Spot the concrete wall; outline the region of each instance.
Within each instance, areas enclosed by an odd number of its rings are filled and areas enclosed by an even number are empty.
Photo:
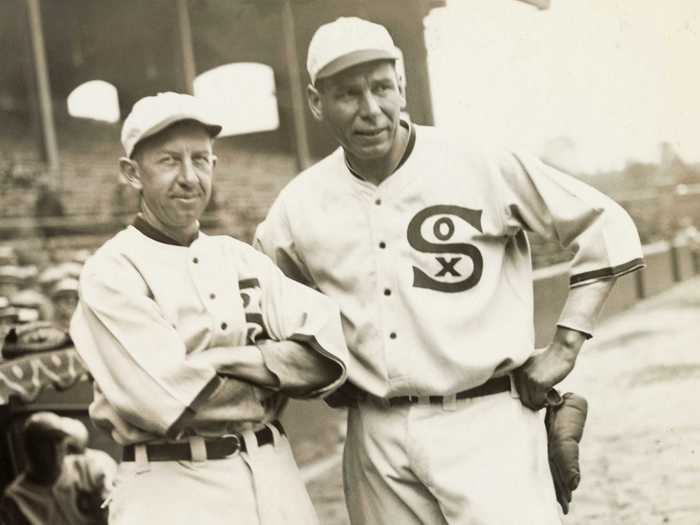
[[[694,262],[694,256],[689,247],[683,244],[672,247],[670,243],[659,242],[644,246],[645,269],[619,278],[601,315],[601,320],[611,316],[631,306],[640,299],[654,295],[668,289],[677,282],[693,277],[700,270]],[[535,325],[537,346],[545,345],[552,337],[556,322],[563,306],[568,290],[567,264],[562,264],[535,271],[534,295],[535,299]]]

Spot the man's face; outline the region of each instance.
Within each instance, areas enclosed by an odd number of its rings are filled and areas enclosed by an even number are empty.
[[[405,103],[399,88],[395,67],[392,61],[383,60],[360,64],[318,81],[318,89],[309,88],[309,100],[312,111],[318,120],[326,122],[347,153],[359,159],[366,160],[379,159],[389,154],[396,139],[399,124],[400,112]]]
[[[50,484],[54,483],[61,475],[63,462],[66,456],[67,444],[67,440],[65,436],[47,436],[39,443],[33,444],[30,450],[27,450],[27,466],[33,480],[43,483]]]
[[[55,313],[55,320],[62,326],[68,326],[73,313],[77,306],[78,300],[78,296],[77,292],[70,292],[66,291],[58,294],[53,298],[53,302]]]
[[[163,226],[165,231],[178,232],[186,231],[191,228],[201,216],[211,196],[215,158],[212,152],[212,139],[204,127],[196,122],[184,121],[175,124],[143,143],[136,154],[134,160],[136,176],[131,185],[141,190],[144,212]]]

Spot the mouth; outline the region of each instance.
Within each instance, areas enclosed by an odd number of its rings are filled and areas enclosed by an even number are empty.
[[[199,199],[199,195],[191,195],[183,196],[178,195],[171,197],[175,200],[178,201],[185,203],[191,203],[196,201]]]
[[[379,137],[382,133],[386,131],[386,128],[380,128],[372,130],[359,130],[355,131],[355,134],[361,137],[370,139]]]

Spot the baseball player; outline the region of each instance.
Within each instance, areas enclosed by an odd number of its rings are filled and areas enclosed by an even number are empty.
[[[328,298],[287,278],[263,254],[229,236],[208,236],[199,230],[199,219],[211,195],[215,161],[211,143],[221,129],[190,95],[166,93],[138,100],[123,125],[122,141],[126,154],[120,161],[121,173],[141,194],[141,211],[134,223],[105,243],[86,263],[80,278],[80,301],[71,323],[71,336],[95,380],[91,419],[124,448],[115,490],[109,507],[110,523],[226,524],[316,524],[316,518],[280,423],[276,419],[287,396],[313,397],[325,394],[344,381],[346,353],[339,312]]]
[[[25,423],[22,438],[26,459],[26,468],[7,489],[0,503],[0,525],[95,525],[107,523],[107,516],[100,503],[111,493],[116,467],[114,460],[102,451],[86,448],[88,430],[80,421],[48,412],[37,412],[29,417]]]
[[[286,274],[321,291],[339,302],[350,359],[344,399],[351,399],[343,464],[346,499],[352,523],[539,525],[560,523],[548,465],[546,437],[540,409],[549,390],[571,371],[583,342],[593,334],[595,319],[616,277],[642,267],[640,243],[633,222],[621,208],[599,192],[525,154],[495,152],[455,139],[436,129],[415,124],[401,114],[405,105],[403,81],[397,71],[398,53],[386,28],[358,18],[342,18],[320,27],[311,40],[307,57],[309,106],[315,118],[327,126],[341,147],[293,179],[278,197],[256,234],[256,245],[273,258]],[[532,270],[526,231],[534,231],[573,249],[569,295],[551,342],[545,349],[534,349]]]

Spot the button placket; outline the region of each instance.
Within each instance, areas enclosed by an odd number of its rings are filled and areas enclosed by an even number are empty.
[[[216,327],[216,331],[221,331],[225,332],[229,326],[227,322],[223,320],[225,315],[222,311],[223,306],[220,301],[216,301],[217,297],[217,284],[215,279],[213,279],[214,273],[212,273],[211,268],[207,268],[207,258],[191,249],[192,252],[190,256],[191,266],[190,266],[192,278],[201,298],[203,312],[207,312],[212,320],[213,325],[212,328]]]
[[[401,241],[396,230],[397,225],[392,214],[393,210],[379,195],[375,195],[371,209],[376,243],[375,253],[377,264],[377,298],[379,304],[381,319],[380,332],[384,341],[383,347],[387,374],[389,379],[400,376],[402,372],[401,360],[403,359],[401,350],[397,344],[398,338],[396,310],[397,306],[392,298],[397,289],[398,270],[397,261],[398,254],[396,250],[400,250]]]

